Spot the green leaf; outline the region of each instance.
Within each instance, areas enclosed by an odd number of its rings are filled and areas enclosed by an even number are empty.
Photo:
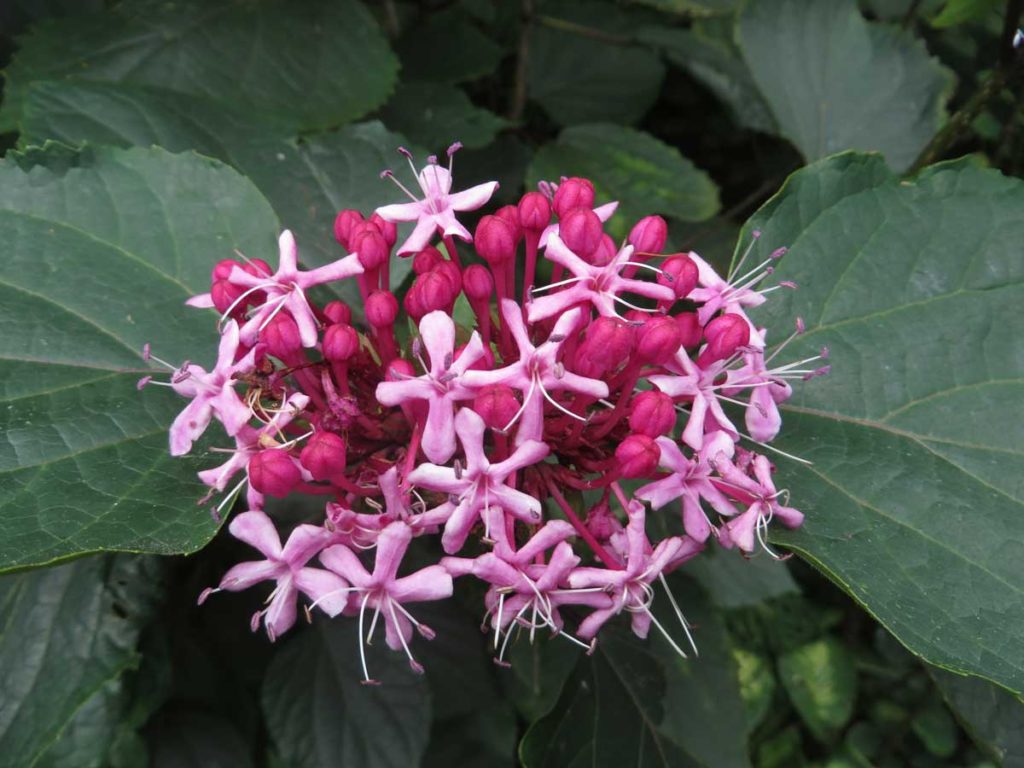
[[[15,768],[32,765],[71,766],[106,765],[104,757],[119,714],[106,706],[118,697],[119,679],[124,671],[137,663],[136,644],[139,631],[149,614],[154,595],[151,578],[138,558],[93,558],[50,569],[5,576],[0,579],[0,665],[4,704],[0,709],[0,766]]]
[[[197,456],[174,460],[167,452],[167,428],[183,401],[156,386],[136,392],[136,380],[150,369],[141,357],[142,345],[151,341],[156,354],[173,361],[210,358],[216,339],[211,315],[186,309],[182,301],[208,287],[210,265],[238,250],[274,259],[276,218],[258,191],[231,169],[196,155],[170,155],[161,150],[87,150],[77,155],[56,146],[0,163],[0,236],[5,244],[5,257],[0,264],[0,319],[6,331],[0,341],[0,359],[4,360],[0,395],[0,570],[49,563],[86,553],[111,550],[171,553],[192,552],[204,545],[218,528],[208,511],[194,503],[203,491],[193,473],[211,460]]]
[[[708,175],[697,168],[674,148],[641,131],[607,124],[595,124],[564,129],[556,142],[545,145],[535,155],[527,172],[528,187],[543,179],[557,183],[561,176],[586,176],[594,182],[599,201],[618,200],[621,205],[608,226],[615,236],[624,236],[640,217],[657,213],[687,221],[697,221],[709,218],[719,209],[718,189]]]
[[[743,702],[747,724],[747,732],[751,733],[763,720],[771,708],[777,687],[771,663],[766,657],[741,649],[734,649],[733,654],[736,664],[740,693]]]
[[[457,7],[426,12],[397,43],[396,48],[402,63],[403,82],[455,83],[473,80],[492,73],[498,68],[504,53],[501,47],[482,31],[465,10]],[[451,143],[453,137],[448,137],[445,143]]]
[[[179,711],[159,715],[148,727],[151,759],[149,768],[191,768],[198,765],[204,768],[252,768],[253,764],[250,755],[252,748],[229,720],[221,715],[206,711]]]
[[[737,6],[740,0],[638,0],[638,2],[664,12],[695,16],[705,16],[732,13]]]
[[[934,27],[939,28],[951,27],[981,18],[991,14],[998,14],[998,10],[1004,5],[1003,0],[948,0],[940,12],[931,22]]]
[[[66,79],[156,86],[181,94],[202,97],[259,113],[282,113],[297,127],[305,130],[330,127],[362,117],[384,102],[395,84],[398,63],[369,13],[355,0],[322,3],[315,0],[215,0],[168,3],[161,0],[132,0],[98,13],[43,22],[19,42],[19,50],[5,73],[5,93],[0,115],[0,130],[13,130],[21,118],[26,89],[31,81]],[[295,99],[300,89],[304,98]]]
[[[911,722],[911,728],[925,746],[929,753],[941,758],[949,758],[956,751],[958,734],[956,725],[947,708],[939,701],[933,700],[921,710],[915,714]]]
[[[302,260],[313,267],[327,263],[342,255],[333,235],[333,219],[340,208],[357,208],[368,213],[381,204],[395,201],[395,186],[379,178],[380,170],[395,163],[395,148],[405,143],[402,136],[389,132],[378,122],[351,125],[334,132],[312,135],[301,140],[291,134],[292,127],[279,122],[254,120],[243,111],[197,97],[179,95],[163,89],[120,84],[38,82],[30,88],[26,102],[21,143],[28,146],[51,138],[70,143],[89,142],[125,146],[157,144],[172,151],[192,149],[230,163],[249,177],[266,195],[282,222],[295,232]],[[397,286],[412,267],[409,259],[392,262],[392,284]],[[339,292],[359,313],[361,309],[356,285],[344,285]]]
[[[648,640],[636,639],[621,622],[603,629],[596,654],[582,659],[555,709],[529,729],[520,746],[520,756],[526,768],[596,765],[651,765],[679,768],[686,766],[711,766],[719,768],[748,765],[744,735],[745,724],[734,662],[722,622],[690,580],[672,577],[669,582],[687,617],[696,628],[695,637],[701,656],[682,660],[652,625]],[[677,640],[684,637],[677,620],[660,589],[653,608],[660,621]]]
[[[857,678],[853,658],[839,641],[830,637],[800,647],[780,657],[778,661],[779,677],[797,711],[815,737],[826,742],[835,736],[849,720],[855,703]]]
[[[696,26],[691,30],[662,26],[649,27],[641,30],[640,36],[644,41],[661,49],[671,63],[686,71],[706,87],[728,107],[738,125],[767,133],[777,133],[778,128],[771,111],[761,94],[739,50],[731,39],[715,33],[720,26],[723,31],[730,29],[722,24],[714,27]]]
[[[414,142],[439,154],[454,141],[459,139],[466,148],[483,147],[492,142],[498,132],[507,125],[506,121],[489,111],[475,106],[460,88],[434,83],[417,83],[400,86],[379,116],[391,128],[397,130]]]
[[[588,0],[588,2],[560,2],[545,4],[543,17],[529,35],[529,65],[527,85],[529,98],[538,103],[551,118],[562,126],[604,121],[625,124],[637,123],[657,100],[665,72],[664,65],[651,50],[632,44],[631,39],[622,37],[623,28],[630,25],[628,13],[612,4]]]
[[[582,652],[578,647],[559,637],[536,638],[534,643],[516,642],[509,650],[507,655],[511,668],[502,674],[501,679],[507,688],[509,696],[524,719],[532,723],[550,712],[562,694],[567,681],[578,664]]]
[[[430,720],[430,693],[423,680],[410,670],[403,654],[390,651],[382,641],[366,648],[370,674],[382,685],[362,686],[357,622],[342,619],[317,623],[314,628],[290,640],[272,661],[264,683],[262,700],[267,726],[275,747],[285,764],[294,768],[312,768],[355,765],[371,768],[404,768],[418,764],[427,743]]]
[[[711,601],[720,608],[730,609],[757,605],[771,598],[793,594],[799,590],[785,566],[768,558],[741,558],[730,552],[710,549],[706,554],[687,563],[687,574],[697,580],[707,593]]]
[[[1016,692],[1024,691],[1024,647],[1014,639],[1024,634],[1024,539],[1022,528],[1024,422],[1011,418],[1024,398],[1024,359],[1020,354],[1024,270],[1019,255],[1024,235],[1024,183],[964,164],[939,165],[911,181],[901,182],[887,173],[880,159],[846,154],[800,170],[745,227],[763,231],[749,262],[754,265],[782,244],[790,247],[771,280],[795,280],[801,289],[776,293],[754,316],[778,341],[801,315],[808,329],[785,353],[785,360],[798,360],[828,345],[834,367],[831,375],[800,385],[785,409],[781,448],[815,462],[808,468],[779,457],[780,479],[808,518],[802,530],[779,532],[776,541],[798,551],[842,586],[913,652],[936,665],[989,678]]]
[[[945,699],[977,744],[1007,768],[1024,765],[1024,702],[998,686],[976,677],[966,677],[940,670],[929,670]]]
[[[931,57],[921,42],[895,27],[865,22],[853,0],[818,2],[811,0],[763,0],[746,4],[738,20],[738,40],[750,71],[773,112],[783,136],[792,141],[809,162],[846,149],[880,150],[895,170],[909,167],[945,119],[944,104],[952,89],[952,75]]]

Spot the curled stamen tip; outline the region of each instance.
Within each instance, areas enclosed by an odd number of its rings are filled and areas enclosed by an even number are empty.
[[[151,357],[151,346],[148,342],[143,345],[142,352],[142,356],[144,360],[148,361]]]
[[[781,286],[795,290],[798,288],[798,284],[795,282],[786,280],[788,281],[779,281]]]
[[[498,666],[506,669],[510,669],[512,667],[511,663],[499,658],[495,657],[492,661]]]
[[[828,359],[830,354],[830,350],[828,346],[823,346],[820,351],[820,355],[822,359]]]
[[[381,682],[378,680],[368,678],[361,681],[360,680],[360,684],[366,686],[380,686]]]
[[[313,619],[312,618],[312,614],[309,607],[304,605],[303,608],[304,613],[307,623],[312,624]]]
[[[407,158],[411,160],[413,156],[409,150],[403,146],[399,146],[397,149],[398,152]]]
[[[796,330],[798,334],[802,334],[805,332],[806,328],[804,319],[801,317],[796,317]]]
[[[433,640],[436,636],[436,632],[430,627],[424,624],[418,624],[416,628],[423,637],[428,640]]]
[[[456,141],[450,145],[447,150],[447,154],[450,158],[454,154],[459,150],[463,148],[463,144],[459,141]]]
[[[774,273],[774,267],[768,265],[765,269],[765,274],[770,275]]]
[[[216,588],[208,587],[201,592],[197,599],[197,605],[202,605],[208,598],[212,594],[218,591]]]
[[[140,378],[136,384],[136,388],[140,391],[148,384],[152,381],[152,376],[147,375]]]
[[[770,258],[775,259],[779,259],[783,256],[788,252],[788,248],[784,246],[775,250],[770,254]]]
[[[425,673],[425,670],[422,664],[413,659],[409,659],[409,665],[413,672],[421,675]]]
[[[591,656],[596,651],[597,643],[597,638],[592,639],[588,649],[586,653],[587,656]]]
[[[754,229],[751,234],[752,238],[756,240],[760,238],[762,233],[760,229]]]
[[[218,525],[222,522],[222,518],[219,511],[217,507],[211,507],[210,512],[211,517]]]
[[[435,165],[438,163],[438,159],[436,155],[430,155],[427,159],[427,163],[431,165]]]
[[[380,172],[379,176],[381,179],[390,178],[394,176],[392,169],[384,169]]]
[[[250,621],[250,628],[252,632],[256,632],[258,630],[262,613],[260,611],[256,611],[253,615]]]

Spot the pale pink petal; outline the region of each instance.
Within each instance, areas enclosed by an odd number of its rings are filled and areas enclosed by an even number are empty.
[[[406,646],[413,637],[413,626],[407,617],[396,609],[393,614],[388,605],[382,605],[381,610],[384,615],[386,642],[389,648],[395,651],[400,651],[404,650],[403,639]]]
[[[521,359],[534,351],[534,347],[530,340],[523,318],[522,311],[519,304],[509,299],[502,299],[501,304],[502,316],[509,328],[519,350]]]
[[[430,400],[429,409],[421,443],[421,448],[428,459],[435,464],[444,464],[454,455],[457,446],[456,441],[454,409],[453,403],[448,399],[440,397],[435,397]]]
[[[431,565],[412,574],[395,580],[388,593],[401,603],[430,601],[448,598],[453,594],[453,584],[451,575],[442,565]]]
[[[214,304],[211,293],[206,293],[193,296],[186,300],[185,304],[192,307],[199,308],[213,308]]]
[[[593,209],[593,211],[602,222],[607,222],[615,212],[619,204],[618,201],[614,201],[599,206]]]
[[[227,387],[210,402],[229,436],[236,436],[250,420],[252,416],[251,408],[245,405],[235,390]]]
[[[295,575],[295,586],[311,600],[315,602],[316,606],[332,617],[339,615],[347,605],[350,593],[344,590],[349,586],[347,582],[337,575],[329,571],[316,568],[307,567],[299,570]]]
[[[364,273],[364,267],[355,253],[349,255],[327,265],[298,274],[295,281],[301,288],[306,289],[312,286],[349,278]]]
[[[194,441],[200,437],[208,426],[212,418],[213,409],[207,397],[200,394],[180,412],[171,425],[169,433],[170,449],[171,456],[181,456],[187,454],[191,449]]]
[[[483,443],[486,426],[482,418],[476,412],[469,408],[463,408],[458,413],[455,420],[455,428],[464,451],[468,466],[474,468],[488,465],[483,447]]]
[[[416,201],[407,203],[395,204],[382,206],[376,209],[375,213],[388,222],[395,223],[413,221],[418,219],[429,212],[426,206],[423,202]]]
[[[319,553],[319,560],[324,566],[338,575],[354,586],[364,589],[370,587],[373,580],[359,559],[348,547],[339,544],[328,547]]]
[[[699,500],[693,493],[684,494],[682,502],[684,529],[688,535],[700,542],[705,542],[711,533],[711,527],[700,505]]]
[[[470,531],[478,520],[479,506],[469,500],[465,500],[456,507],[446,524],[442,536],[442,547],[447,554],[454,554],[462,548]]]
[[[447,209],[433,216],[434,223],[438,230],[446,236],[458,237],[466,242],[472,242],[472,234],[456,219],[452,210]]]
[[[432,372],[437,374],[444,370],[443,365],[446,357],[453,356],[455,341],[455,324],[451,317],[440,309],[426,314],[421,320],[419,326],[420,336],[430,359]]]
[[[279,583],[276,593],[271,602],[264,619],[267,633],[272,641],[281,636],[294,625],[297,614],[297,590],[290,575]]]
[[[552,293],[539,296],[531,299],[527,305],[529,322],[533,323],[556,315],[579,304],[590,301],[593,295],[592,291],[580,285],[573,285],[567,289]]]
[[[668,503],[681,496],[684,492],[684,487],[679,477],[675,474],[640,487],[634,494],[635,498],[649,502],[656,511]]]
[[[609,608],[596,610],[587,617],[578,627],[576,634],[581,640],[588,641],[594,638],[604,624],[609,620],[619,613],[622,607],[615,605]]]
[[[469,485],[469,481],[464,478],[457,480],[454,469],[429,463],[420,463],[407,477],[408,482],[421,487],[447,493],[460,493]]]
[[[568,248],[557,234],[553,234],[548,240],[544,253],[546,258],[562,266],[578,278],[592,275],[599,271],[582,259]]]
[[[576,533],[572,525],[566,521],[558,520],[551,520],[535,533],[527,543],[522,546],[516,554],[516,561],[524,564],[532,561],[537,554],[544,552],[571,537]]]
[[[480,184],[459,192],[448,195],[448,201],[452,209],[459,212],[477,210],[488,202],[499,186],[498,182],[494,181]]]
[[[581,376],[566,370],[560,378],[545,379],[545,385],[549,390],[556,389],[569,390],[595,399],[608,397],[609,392],[608,385],[602,381]]]
[[[248,544],[258,550],[268,558],[280,560],[282,552],[279,535],[271,519],[264,513],[260,511],[247,511],[236,516],[229,525],[229,531],[236,538]]]
[[[307,524],[300,524],[293,530],[283,548],[281,558],[288,563],[290,567],[295,568],[303,566],[322,549],[330,541],[331,535],[327,530],[321,527]]]
[[[412,539],[412,531],[405,522],[394,522],[384,528],[378,537],[373,575],[374,582],[379,585],[388,585],[395,580],[398,569]]]
[[[424,249],[430,242],[436,231],[436,225],[432,217],[425,214],[424,217],[419,219],[413,230],[396,252],[400,256],[410,253],[416,253]]]
[[[307,348],[315,347],[318,340],[318,327],[316,318],[302,290],[294,290],[285,301],[287,309],[295,322],[298,329],[302,345]]]
[[[411,400],[419,400],[428,399],[437,391],[428,380],[417,378],[405,380],[379,383],[375,393],[376,398],[381,404],[391,407],[400,405]]]
[[[490,489],[491,504],[499,505],[507,512],[530,524],[535,524],[540,521],[542,506],[539,500],[523,492],[503,486]]]
[[[294,236],[290,230],[284,230],[279,237],[279,255],[278,270],[274,277],[280,281],[293,278],[298,271],[297,258],[297,247]]]
[[[751,393],[748,407],[745,412],[745,423],[750,434],[755,440],[762,442],[770,442],[777,436],[781,428],[782,419],[775,401],[768,390],[768,387],[763,386],[754,388]]]
[[[283,564],[270,560],[240,562],[231,568],[222,578],[218,588],[229,591],[241,591],[266,580],[275,579],[286,572],[287,568]]]
[[[636,636],[642,639],[646,639],[652,622],[651,614],[647,611],[638,611],[631,614],[631,629]]]

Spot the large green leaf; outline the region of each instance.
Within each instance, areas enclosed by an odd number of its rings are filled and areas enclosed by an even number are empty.
[[[556,142],[545,145],[536,153],[527,172],[528,186],[544,179],[558,183],[561,176],[586,176],[594,182],[599,202],[618,199],[620,206],[610,225],[613,232],[624,235],[639,217],[657,213],[687,221],[697,221],[709,218],[719,209],[718,191],[713,181],[674,148],[648,134],[634,129],[606,124],[595,124],[564,129]]]
[[[164,359],[202,361],[211,358],[216,339],[211,316],[184,308],[185,298],[208,287],[210,265],[237,250],[274,259],[277,219],[259,192],[235,171],[196,155],[171,155],[161,150],[87,150],[78,154],[55,146],[0,163],[0,234],[6,249],[0,265],[0,315],[5,332],[0,343],[0,401],[0,570],[52,562],[90,552],[116,550],[174,553],[194,551],[206,543],[218,527],[207,510],[194,503],[203,490],[193,476],[203,458],[172,459],[167,452],[167,426],[183,402],[170,392],[152,387],[137,393],[135,383],[146,369],[139,350],[149,341]]]
[[[1024,764],[1024,702],[997,686],[975,677],[966,677],[934,669],[931,673],[943,695],[977,743],[999,761],[1003,768],[1021,768]]]
[[[484,147],[492,142],[498,131],[505,127],[506,121],[488,110],[475,106],[461,89],[454,86],[434,83],[414,83],[400,86],[380,114],[381,119],[390,127],[400,132],[421,146],[429,147],[433,152],[440,152],[457,140],[468,148]]]
[[[798,713],[816,737],[826,742],[840,732],[852,716],[856,693],[857,675],[853,659],[847,647],[834,638],[825,638],[799,647],[781,656],[778,660],[779,677]]]
[[[582,659],[555,709],[531,727],[520,746],[521,757],[526,768],[577,766],[663,766],[667,768],[698,766],[725,768],[747,766],[744,718],[735,665],[722,622],[690,580],[674,577],[669,583],[694,627],[700,656],[682,660],[652,626],[651,637],[643,641],[630,635],[626,626],[612,625],[602,630],[596,654]],[[662,593],[658,596],[654,611],[664,626],[676,636],[683,634]]]
[[[296,126],[304,129],[323,128],[362,117],[385,101],[395,83],[398,64],[371,16],[356,0],[323,3],[316,0],[212,0],[169,3],[158,0],[129,0],[102,12],[42,23],[20,42],[20,49],[5,73],[4,101],[0,113],[0,129],[14,129],[20,119],[27,86],[34,80],[65,79],[147,85],[239,106],[252,112],[285,114]]]
[[[1024,263],[1019,256],[1024,233],[1024,183],[960,163],[937,167],[905,183],[888,174],[880,158],[847,154],[821,162],[795,174],[746,227],[763,231],[751,259],[756,263],[781,244],[790,248],[771,280],[796,280],[801,289],[777,293],[755,316],[779,340],[799,315],[809,329],[785,352],[785,359],[799,359],[827,344],[834,367],[831,375],[798,386],[795,398],[785,406],[782,447],[815,462],[808,468],[780,458],[780,483],[789,487],[794,503],[808,514],[804,528],[776,537],[825,571],[870,611],[914,653],[939,666],[980,675],[1020,693],[1024,686],[1024,599],[1024,423],[1016,416],[1024,399],[1024,356],[1021,352]]]
[[[544,4],[542,21],[535,24],[529,38],[528,94],[559,124],[566,125],[603,121],[625,124],[637,123],[657,100],[665,70],[656,53],[620,37],[631,24],[629,13],[614,4],[592,0],[585,2],[560,1]]]
[[[427,742],[430,719],[430,693],[422,678],[411,672],[403,654],[390,651],[381,641],[366,648],[369,671],[381,685],[362,685],[358,629],[354,619],[318,621],[314,628],[293,639],[275,657],[267,673],[262,694],[263,707],[272,740],[284,763],[295,768],[330,768],[334,766],[364,766],[368,768],[404,768],[418,764]]]
[[[0,679],[4,680],[0,720],[0,767],[15,768],[34,765],[71,766],[103,765],[118,713],[104,707],[111,696],[116,697],[121,673],[137,663],[136,642],[155,595],[155,580],[139,558],[91,558],[61,567],[6,576],[0,579]],[[77,758],[73,761],[66,747],[73,744]]]
[[[894,26],[868,23],[863,19],[854,0],[761,0],[747,3],[738,20],[739,43],[753,77],[772,110],[783,136],[791,140],[808,160],[815,160],[845,149],[877,150],[883,152],[893,169],[907,169],[944,120],[944,103],[951,90],[952,75],[928,54],[922,43]]]
[[[172,151],[191,149],[228,162],[247,175],[267,196],[282,222],[296,233],[303,261],[315,266],[337,259],[341,253],[331,231],[335,214],[342,208],[356,208],[368,213],[381,204],[394,201],[397,191],[393,184],[380,180],[379,171],[396,162],[395,148],[404,143],[403,137],[374,122],[347,126],[337,131],[312,135],[299,141],[292,133],[292,127],[283,122],[254,120],[243,110],[225,106],[204,98],[178,94],[162,89],[122,84],[46,82],[35,83],[27,93],[20,142],[25,147],[53,138],[69,143],[91,142],[124,146],[145,146],[156,144]],[[392,283],[398,285],[410,268],[410,260],[396,260],[392,266]],[[359,310],[357,287],[345,284],[340,291]]]

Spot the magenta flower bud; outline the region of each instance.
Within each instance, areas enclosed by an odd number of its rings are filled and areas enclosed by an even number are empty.
[[[450,300],[454,300],[458,295],[462,287],[462,275],[458,266],[452,262],[447,260],[443,260],[434,267],[434,271],[445,276],[450,284]]]
[[[352,318],[352,313],[351,308],[344,302],[339,300],[335,300],[328,303],[324,308],[324,313],[332,323],[340,323],[351,324]]]
[[[539,192],[528,192],[521,199],[518,204],[519,221],[522,228],[529,231],[538,232],[542,230],[550,224],[551,216],[551,206],[546,197]]]
[[[672,398],[663,392],[652,390],[647,390],[637,394],[632,400],[629,421],[630,428],[633,432],[642,434],[652,438],[667,434],[675,424],[677,415]]]
[[[226,313],[231,306],[241,297],[245,290],[244,287],[238,286],[225,280],[218,280],[211,285],[211,298],[215,308],[222,314]],[[240,304],[237,308],[243,308],[245,304]]]
[[[603,500],[589,510],[585,525],[598,541],[607,541],[612,535],[621,531],[623,527],[612,512],[607,501]]]
[[[411,362],[402,358],[395,358],[388,363],[385,378],[386,381],[403,381],[415,377],[415,369]]]
[[[635,478],[648,476],[656,470],[660,459],[660,449],[653,439],[647,435],[634,433],[626,437],[616,448],[615,455],[618,464],[620,475],[625,478]]]
[[[422,250],[416,253],[413,259],[412,269],[418,275],[423,274],[431,270],[438,264],[444,261],[444,257],[438,249],[433,246],[428,245]]]
[[[617,249],[615,244],[610,235],[603,234],[599,245],[588,261],[595,266],[606,266],[611,263],[617,254]]]
[[[302,348],[301,336],[298,327],[293,319],[285,313],[278,313],[260,333],[260,339],[266,344],[267,350],[272,356],[285,360],[292,356]]]
[[[677,298],[685,298],[696,287],[698,280],[698,270],[695,263],[685,254],[674,254],[663,263],[661,268],[665,274],[658,275],[657,282],[661,285],[665,285],[673,289]]]
[[[385,240],[389,249],[393,247],[397,240],[397,227],[395,223],[386,221],[375,212],[368,220],[376,226]]]
[[[361,224],[364,220],[362,213],[357,210],[351,209],[346,209],[339,212],[336,217],[333,226],[335,239],[344,249],[349,250],[349,240],[352,230],[357,224]]]
[[[704,335],[708,343],[697,359],[698,366],[705,367],[713,362],[731,357],[740,347],[746,346],[750,341],[750,329],[746,321],[738,315],[727,313],[711,320],[704,329]]]
[[[628,243],[632,245],[636,252],[644,254],[659,254],[663,249],[667,239],[667,223],[661,216],[652,215],[643,218],[634,225],[627,239]]]
[[[457,288],[453,288],[451,277],[444,269],[437,268],[417,277],[414,285],[418,287],[418,298],[419,306],[423,309],[422,314],[426,314],[432,311],[446,308],[454,298],[457,291],[461,289],[461,283]]]
[[[221,280],[226,280],[230,275],[234,267],[241,266],[238,262],[230,259],[224,259],[217,262],[211,273],[211,284]]]
[[[492,385],[483,388],[479,391],[473,403],[473,409],[479,415],[490,429],[501,430],[508,426],[519,410],[520,404],[511,388],[504,385]]]
[[[254,258],[242,266],[243,271],[253,276],[260,278],[268,277],[274,274],[274,270],[272,270],[267,262],[261,259]]]
[[[376,290],[369,295],[365,304],[365,315],[368,324],[375,328],[385,328],[393,325],[399,312],[399,306],[397,298],[391,292],[380,290]]]
[[[499,208],[494,215],[503,220],[512,230],[516,243],[522,238],[522,228],[519,217],[518,208],[512,204]]]
[[[592,182],[584,178],[574,177],[563,180],[554,195],[552,207],[561,221],[570,211],[577,208],[592,209],[594,204],[595,194]]]
[[[472,301],[489,301],[493,291],[493,280],[489,271],[481,265],[473,264],[466,268],[462,277],[463,289],[468,299]]]
[[[385,238],[373,224],[367,222],[367,225],[351,235],[350,242],[351,250],[357,254],[360,262],[366,270],[373,270],[386,263],[390,255],[390,249]]]
[[[418,278],[410,287],[403,298],[403,307],[407,315],[417,322],[422,316],[426,314],[426,310],[422,301],[422,293],[421,286]]]
[[[596,214],[590,208],[576,208],[560,216],[559,231],[559,236],[568,248],[582,258],[588,261],[601,244],[603,234],[602,223]]]
[[[687,349],[694,349],[699,346],[703,338],[703,330],[696,312],[684,312],[673,316],[680,329],[681,335],[681,346]]]
[[[322,481],[333,482],[335,478],[343,476],[346,465],[346,445],[343,439],[335,433],[324,431],[317,431],[308,441],[302,450],[300,456],[300,462],[310,473],[316,481]]]
[[[352,326],[345,323],[339,323],[329,326],[324,334],[322,345],[322,352],[325,359],[332,362],[345,362],[355,355],[360,345],[358,334]]]
[[[643,361],[659,365],[665,363],[671,358],[680,347],[682,334],[677,323],[674,318],[664,315],[660,315],[649,318],[637,331],[637,354]]]
[[[492,265],[503,264],[515,255],[517,240],[515,231],[504,219],[491,215],[483,217],[477,226],[474,238],[474,245],[479,255]]]
[[[286,497],[302,480],[300,469],[286,450],[278,449],[268,449],[257,452],[249,461],[248,468],[249,483],[257,492],[280,498]]]

